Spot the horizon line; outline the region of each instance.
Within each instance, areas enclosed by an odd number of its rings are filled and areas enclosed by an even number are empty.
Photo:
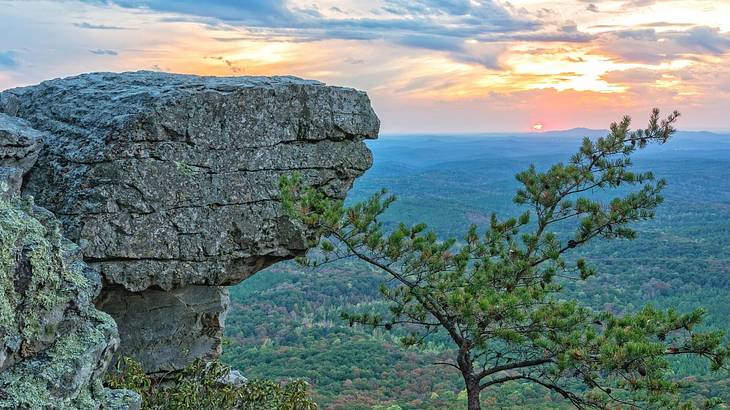
[[[542,131],[530,131],[526,130],[522,131],[447,131],[425,131],[421,132],[417,131],[410,132],[381,132],[378,136],[391,136],[395,137],[418,136],[473,136],[498,135],[500,136],[508,134],[531,135],[538,136],[542,135],[582,131],[589,132],[608,132],[608,129],[598,129],[583,127],[577,127],[573,128]],[[677,133],[700,133],[713,134],[719,136],[730,136],[730,129],[721,129],[717,130],[709,129],[678,129]]]

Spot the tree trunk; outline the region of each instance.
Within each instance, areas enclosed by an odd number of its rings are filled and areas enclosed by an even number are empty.
[[[479,381],[471,379],[465,380],[468,400],[468,410],[481,410],[480,397],[480,392]]]
[[[462,340],[456,360],[458,367],[462,374],[466,388],[468,400],[468,410],[481,410],[480,397],[480,380],[473,373],[473,367],[472,360],[470,356],[470,341],[463,342]]]

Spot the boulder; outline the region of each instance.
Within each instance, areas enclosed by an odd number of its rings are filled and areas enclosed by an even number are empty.
[[[304,254],[313,235],[290,221],[281,206],[278,185],[279,177],[298,171],[307,182],[334,198],[343,198],[355,179],[371,166],[371,154],[362,140],[377,137],[379,123],[365,92],[289,77],[205,77],[149,72],[129,73],[96,73],[49,81],[33,86],[5,91],[0,96],[0,112],[19,117],[43,133],[44,146],[36,164],[24,178],[22,193],[34,195],[38,203],[54,212],[61,221],[64,234],[80,245],[85,261],[101,273],[105,284],[98,306],[113,315],[121,327],[122,353],[140,359],[148,372],[159,372],[184,366],[199,357],[211,357],[218,352],[227,303],[222,286],[235,284],[273,263]],[[124,323],[129,316],[135,318],[135,324]],[[192,306],[188,297],[193,294],[197,300]],[[181,326],[191,331],[174,333]],[[159,308],[169,314],[154,314]]]

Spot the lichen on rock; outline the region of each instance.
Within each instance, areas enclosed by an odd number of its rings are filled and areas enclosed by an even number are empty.
[[[0,408],[29,409],[53,408],[64,409],[97,409],[107,403],[107,391],[101,385],[101,381],[119,341],[116,323],[109,315],[96,309],[92,302],[102,289],[99,275],[84,263],[79,248],[60,234],[59,223],[48,211],[33,204],[32,199],[15,197],[9,200],[0,199],[0,316]]]
[[[278,196],[278,177],[298,170],[309,182],[336,197],[343,197],[354,180],[371,166],[371,154],[361,140],[377,136],[379,123],[364,92],[288,77],[204,77],[147,72],[130,73],[98,73],[44,82],[40,85],[6,91],[16,103],[16,114],[46,133],[45,148],[23,187],[23,192],[35,196],[38,202],[55,213],[64,224],[64,233],[83,248],[85,259],[101,272],[106,282],[137,292],[154,286],[167,290],[192,285],[217,286],[235,284],[272,263],[303,253],[306,233],[295,228],[282,213]]]
[[[205,77],[149,72],[128,73],[96,73],[48,81],[35,86],[9,90],[0,94],[0,113],[21,118],[40,132],[44,147],[30,171],[23,179],[22,191],[58,216],[63,234],[81,246],[84,260],[101,273],[104,285],[98,306],[119,320],[134,316],[136,323],[122,326],[121,353],[142,361],[147,372],[158,372],[184,367],[198,358],[215,356],[219,350],[226,305],[221,287],[237,283],[273,263],[302,255],[312,241],[312,233],[291,222],[281,205],[278,183],[280,176],[298,172],[306,183],[335,198],[343,198],[355,179],[371,166],[372,156],[362,140],[377,137],[379,121],[365,92],[289,77]],[[147,313],[160,308],[171,313],[165,317]],[[195,295],[195,304],[179,295]],[[163,336],[164,343],[149,335]],[[177,334],[170,329],[189,329]]]

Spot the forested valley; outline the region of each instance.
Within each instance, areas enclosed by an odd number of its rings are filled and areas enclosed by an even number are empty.
[[[448,354],[449,345],[437,336],[419,348],[403,348],[397,339],[403,335],[348,324],[339,317],[343,311],[378,311],[386,309],[377,289],[388,278],[382,273],[357,261],[341,261],[315,269],[303,268],[293,263],[277,264],[231,289],[232,307],[227,319],[227,342],[224,348],[225,362],[243,371],[248,378],[305,379],[321,408],[360,409],[383,409],[464,408],[466,399],[459,374],[451,368],[432,364]],[[649,169],[669,182],[654,220],[636,224],[636,240],[597,241],[577,252],[597,266],[599,274],[585,282],[565,282],[566,294],[596,309],[616,313],[633,312],[647,304],[686,312],[701,306],[708,311],[704,326],[730,332],[730,169],[730,136],[701,133],[681,133],[666,145],[651,147],[635,156],[636,169]],[[425,222],[437,232],[461,238],[471,224],[488,226],[492,211],[503,217],[517,215],[512,199],[518,183],[513,176],[533,163],[539,168],[568,159],[584,134],[603,135],[600,131],[574,130],[570,132],[520,135],[446,136],[385,136],[369,144],[374,156],[374,167],[355,183],[347,202],[361,200],[383,187],[399,198],[385,215],[389,221]],[[494,408],[562,408],[570,404],[538,386],[514,382],[482,394],[482,402]],[[684,358],[672,364],[676,377],[691,384],[683,393],[688,397],[717,397],[730,402],[730,382],[725,375],[710,374],[706,364]]]

